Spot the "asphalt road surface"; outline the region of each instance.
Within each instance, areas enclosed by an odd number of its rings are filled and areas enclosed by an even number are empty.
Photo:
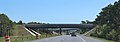
[[[88,37],[81,35],[78,36],[78,34],[76,37],[72,37],[69,35],[63,35],[61,36],[53,37],[41,39],[36,40],[32,41],[28,41],[31,42],[102,42],[104,41],[100,40],[94,38]]]

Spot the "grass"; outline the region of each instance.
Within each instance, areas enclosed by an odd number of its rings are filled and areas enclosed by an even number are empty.
[[[104,40],[104,42],[114,42],[109,40],[108,40]]]
[[[27,36],[31,35],[32,36],[29,32],[24,29],[24,26],[20,25],[16,25],[13,31],[14,35],[13,33],[13,36],[22,36],[26,35],[24,36],[29,35]]]
[[[15,31],[13,33],[15,34],[13,36],[9,36],[11,37],[10,40],[12,42],[23,42],[27,41],[36,40],[36,37],[31,35],[31,34],[24,29],[22,25],[16,25],[13,31]],[[41,34],[41,36],[39,36],[39,39],[46,38],[46,35],[45,34]],[[5,37],[0,37],[0,42],[5,42]],[[48,34],[48,37],[58,36],[56,35],[52,35]]]
[[[113,42],[115,41],[108,40],[101,38],[96,38],[102,40],[105,42]]]
[[[10,40],[12,42],[22,42],[29,41],[36,40],[36,37],[34,36],[20,36],[22,37],[18,36],[20,37],[11,37]],[[40,39],[46,38],[46,35],[42,34],[44,35],[39,36],[39,40]],[[5,38],[3,37],[1,37],[0,40],[0,42],[5,42]],[[56,35],[52,35],[48,34],[48,37],[58,36]]]
[[[34,40],[36,38],[33,36],[23,36],[21,37],[10,37],[10,41],[13,42],[21,42],[29,40]],[[0,42],[5,42],[5,38],[3,36],[1,39],[0,37]]]
[[[1,37],[0,40],[0,42],[5,42],[5,38],[3,37]]]
[[[101,38],[99,38],[91,36],[90,37],[97,39],[103,40],[105,42],[113,42],[115,41],[108,40]]]

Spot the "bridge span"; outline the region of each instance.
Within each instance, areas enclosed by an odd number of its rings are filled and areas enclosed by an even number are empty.
[[[92,28],[96,25],[90,24],[26,24],[25,27],[30,28],[35,28],[33,29],[38,28]]]
[[[96,25],[90,24],[26,24],[25,27],[28,28],[36,29],[43,28],[61,28],[59,29],[60,35],[62,31],[61,27],[62,28],[92,28]]]

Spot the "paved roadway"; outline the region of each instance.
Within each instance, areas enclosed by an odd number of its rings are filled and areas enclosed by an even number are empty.
[[[53,37],[41,39],[36,40],[32,41],[29,42],[104,42],[101,40],[96,39],[89,37],[84,36],[82,35],[77,36],[79,35],[76,36],[78,37],[72,37],[69,35],[63,35],[61,36]]]

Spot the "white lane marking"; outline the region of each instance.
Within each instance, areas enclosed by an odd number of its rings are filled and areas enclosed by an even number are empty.
[[[88,42],[86,40],[79,36],[77,37],[81,38],[84,42]]]

